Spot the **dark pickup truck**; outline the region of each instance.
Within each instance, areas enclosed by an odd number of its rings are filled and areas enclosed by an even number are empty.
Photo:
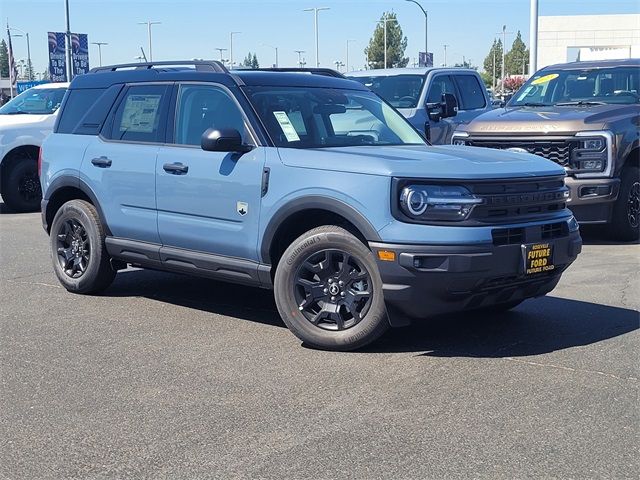
[[[523,151],[539,155],[558,163],[564,167],[568,175],[566,183],[570,188],[569,206],[580,224],[610,224],[609,230],[613,238],[626,241],[638,239],[640,210],[639,147],[640,127],[640,59],[626,59],[588,62],[577,62],[545,67],[530,78],[504,108],[496,109],[482,115],[465,125],[460,125],[452,137],[453,144]]]

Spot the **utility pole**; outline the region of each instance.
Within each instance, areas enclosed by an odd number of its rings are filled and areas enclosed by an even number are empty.
[[[315,39],[315,65],[317,69],[320,66],[319,57],[319,45],[318,22],[318,12],[331,9],[328,7],[315,7],[306,9],[302,11],[314,11]]]
[[[387,17],[386,13],[384,17],[382,20],[378,21],[378,23],[383,23],[384,33],[384,66],[383,68],[387,69],[387,22],[391,22],[396,21],[396,19]]]
[[[444,49],[444,66],[447,67],[447,49],[450,45],[449,44],[445,44],[443,45]]]
[[[529,72],[531,76],[537,69],[537,57],[538,23],[538,0],[530,0],[530,32],[529,65]]]
[[[223,52],[228,51],[226,50],[228,49],[224,48],[217,47],[213,49],[219,51],[220,55],[220,60],[224,65]]]
[[[73,70],[71,50],[71,33],[70,29],[69,6],[69,0],[65,0],[65,22],[66,26],[65,37],[65,55],[67,76],[67,80],[70,81],[73,79]]]
[[[493,94],[495,94],[496,82],[496,52],[497,42],[494,37],[493,59],[493,74],[492,81],[493,79],[492,86],[492,90]]]
[[[355,42],[355,40],[351,39],[347,39],[346,42],[346,60],[345,58],[346,70],[347,72],[350,71],[349,68],[349,44]]]
[[[145,22],[138,22],[138,24],[143,25],[147,25],[148,33],[148,42],[149,58],[149,62],[153,62],[152,47],[152,33],[151,29],[152,25],[162,24],[158,21],[147,21]]]
[[[502,32],[496,33],[498,34],[502,34],[503,38],[502,45],[502,67],[501,80],[502,84],[501,87],[501,91],[504,92],[505,69],[506,44],[506,35],[509,34],[509,35],[513,33],[514,32],[507,32],[506,29],[506,25],[503,25]]]
[[[263,43],[264,46],[272,48],[275,50],[275,68],[278,68],[278,47],[266,44]]]
[[[293,52],[297,53],[298,57],[298,64],[299,68],[303,68],[303,62],[302,57],[301,55],[306,52],[302,50],[296,50]]]
[[[106,45],[108,45],[108,43],[104,42],[90,42],[93,44],[98,46],[99,58],[99,66],[102,66],[101,51],[101,46]]]
[[[230,33],[230,40],[229,59],[229,65],[230,69],[233,68],[233,63],[234,65],[233,58],[233,37],[235,34],[239,34],[243,32],[233,31],[231,32]]]
[[[428,66],[428,13],[422,6],[422,5],[415,0],[405,0],[416,4],[421,9],[424,15],[425,19],[425,62],[427,65],[424,66]]]

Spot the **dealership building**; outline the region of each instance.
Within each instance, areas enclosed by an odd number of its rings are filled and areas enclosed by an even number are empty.
[[[538,69],[551,64],[564,63],[569,61],[629,58],[640,58],[640,14],[612,14],[607,15],[547,16],[540,16],[538,22]]]

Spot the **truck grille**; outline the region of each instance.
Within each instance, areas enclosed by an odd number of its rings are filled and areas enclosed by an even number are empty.
[[[474,183],[466,185],[474,195],[483,199],[483,203],[475,207],[467,221],[502,223],[542,218],[565,208],[568,195],[568,189],[564,184],[564,176],[533,179],[506,180],[499,183],[495,181]]]
[[[526,150],[529,153],[534,154],[555,162],[563,166],[569,166],[571,158],[571,152],[576,145],[576,141],[559,139],[560,140],[530,140],[524,139],[512,140],[478,139],[467,139],[466,144],[472,146],[500,149],[519,148]]]
[[[568,227],[566,221],[552,223],[528,227],[504,228],[492,229],[493,244],[497,246],[510,245],[519,245],[525,243],[537,241],[550,240],[564,237],[569,235]]]

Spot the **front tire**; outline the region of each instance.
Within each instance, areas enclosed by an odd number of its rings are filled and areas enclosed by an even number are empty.
[[[110,261],[105,244],[105,233],[97,212],[93,205],[83,200],[72,200],[62,205],[55,215],[50,232],[50,241],[54,270],[61,284],[70,292],[82,294],[96,293],[108,287],[114,279],[116,272],[111,268]]]
[[[384,333],[389,326],[382,291],[382,281],[372,253],[365,245],[349,232],[338,226],[322,226],[309,231],[302,235],[289,246],[280,259],[275,275],[274,290],[278,311],[291,332],[309,346],[323,349],[344,351],[355,350],[374,341]]]
[[[618,198],[613,208],[612,227],[611,233],[613,238],[620,241],[637,241],[640,237],[640,169],[635,166],[628,166],[623,170],[621,184]]]
[[[39,210],[42,195],[36,160],[26,156],[12,160],[3,173],[2,197],[6,205],[12,210],[18,212],[30,212]]]

